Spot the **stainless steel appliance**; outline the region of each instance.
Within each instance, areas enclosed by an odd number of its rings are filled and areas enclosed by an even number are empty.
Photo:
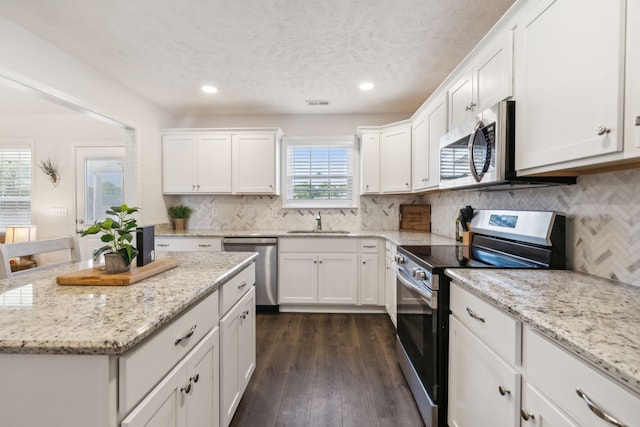
[[[277,238],[273,237],[225,237],[223,240],[223,247],[225,251],[248,252],[258,252],[258,257],[256,260],[256,308],[257,312],[279,312],[277,288]]]
[[[507,189],[516,186],[538,187],[542,186],[576,184],[576,177],[559,177],[517,176],[515,169],[515,113],[516,105],[514,101],[503,101],[483,111],[441,137],[440,142],[440,188],[459,188],[484,187],[488,189]]]
[[[471,246],[399,246],[396,255],[397,299],[397,354],[400,366],[406,378],[427,427],[447,426],[447,393],[449,306],[449,281],[444,272],[446,268],[532,268],[565,269],[565,216],[555,212],[529,211],[478,210],[470,223],[473,235]]]

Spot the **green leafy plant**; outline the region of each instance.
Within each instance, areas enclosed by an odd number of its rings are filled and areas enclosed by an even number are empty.
[[[131,216],[140,209],[136,207],[128,207],[126,203],[119,206],[113,206],[105,212],[109,216],[103,221],[97,221],[81,234],[84,236],[102,233],[101,241],[108,244],[96,250],[95,256],[104,253],[119,253],[126,265],[129,265],[138,254],[138,250],[131,244],[137,225],[136,219]]]
[[[190,207],[182,205],[177,205],[168,208],[168,214],[171,218],[178,219],[184,218],[185,219],[189,218],[192,212],[192,210]]]

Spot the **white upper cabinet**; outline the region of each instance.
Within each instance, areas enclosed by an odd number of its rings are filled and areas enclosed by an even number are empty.
[[[470,68],[460,74],[460,78],[448,88],[448,124],[450,129],[483,110],[512,95],[513,89],[513,37],[511,31],[507,31],[491,38],[475,55],[477,59]]]
[[[636,1],[627,2],[627,39],[626,60],[627,68],[626,73],[625,92],[626,102],[624,124],[625,142],[624,147],[625,153],[625,157],[636,157],[640,156],[640,50],[637,43],[640,38],[640,2]]]
[[[240,194],[279,194],[278,176],[279,152],[276,137],[272,135],[233,135],[232,139],[233,155],[233,193]]]
[[[411,170],[411,165],[412,161],[411,156],[411,125],[394,128],[383,131],[380,138],[381,188],[381,193],[407,193],[411,191],[411,183],[412,179]]]
[[[213,129],[177,129],[164,131],[163,140],[163,193],[168,194],[279,194],[279,150],[281,135],[280,129],[247,130]]]
[[[602,161],[595,156],[622,151],[622,117],[624,80],[625,0],[540,0],[526,11],[519,20],[515,32],[516,83],[515,87],[516,111],[516,168],[519,173],[545,172],[598,163]],[[579,159],[585,159],[579,162],[568,163]]]
[[[380,194],[380,132],[374,132],[372,133],[362,133],[360,137],[361,163],[361,194]]]
[[[413,133],[412,140],[412,160],[413,164],[412,171],[412,188],[414,192],[437,188],[439,184],[439,140],[441,136],[445,134],[447,129],[446,118],[446,100],[444,96],[436,96],[428,105],[423,112],[417,115],[413,122],[412,129]]]
[[[167,194],[212,193],[231,193],[231,139],[229,135],[186,135],[168,135],[163,137],[163,191]]]

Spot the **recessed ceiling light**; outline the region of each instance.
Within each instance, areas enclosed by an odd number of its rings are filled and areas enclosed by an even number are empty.
[[[205,85],[201,87],[201,89],[203,92],[212,94],[213,93],[217,93],[218,89],[215,87],[209,85]]]
[[[375,87],[373,83],[369,82],[364,82],[359,85],[359,89],[365,91],[367,91],[372,89]]]

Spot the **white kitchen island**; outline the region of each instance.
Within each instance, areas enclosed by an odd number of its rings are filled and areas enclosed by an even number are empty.
[[[252,282],[255,253],[165,253],[158,256],[177,259],[178,267],[129,286],[58,286],[55,281],[55,276],[91,267],[90,261],[0,280],[0,409],[3,426],[88,426],[105,427],[146,425],[146,420],[160,418],[174,421],[163,425],[201,425],[204,416],[207,425],[219,425],[219,344],[220,296],[226,286],[236,288],[236,281]]]

